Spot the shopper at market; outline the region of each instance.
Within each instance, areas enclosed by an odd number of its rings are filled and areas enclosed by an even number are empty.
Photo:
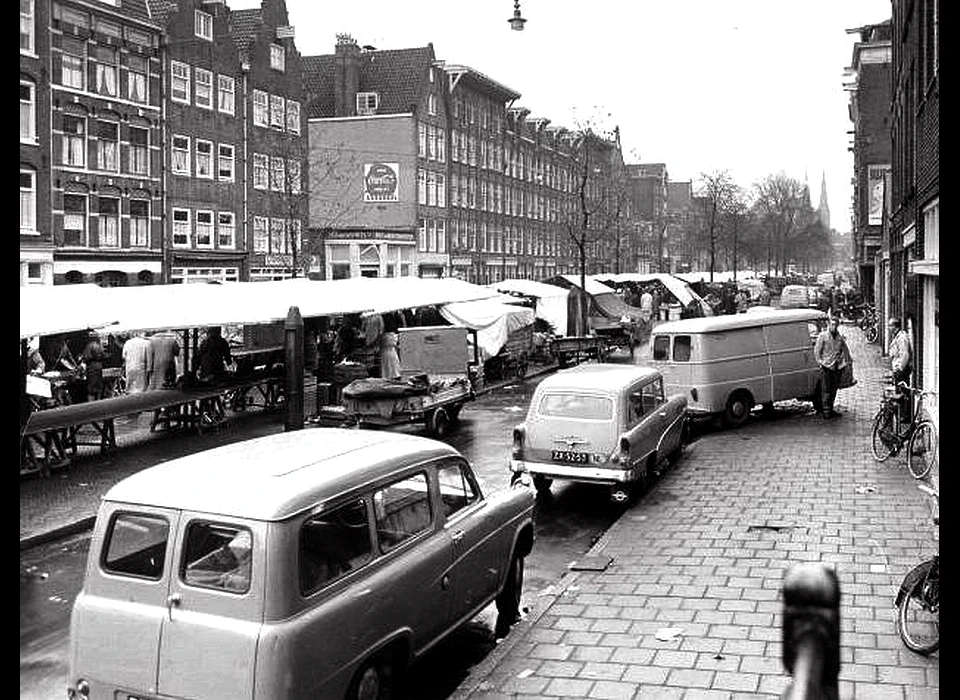
[[[212,326],[207,329],[206,336],[199,346],[195,360],[195,369],[198,381],[208,383],[220,381],[225,378],[227,371],[227,365],[233,362],[229,344],[221,335],[221,330],[219,326]]]
[[[162,331],[151,335],[149,340],[153,350],[154,369],[151,375],[150,385],[151,389],[169,388],[175,386],[177,377],[177,361],[180,351],[180,345],[175,334],[171,331]]]
[[[105,357],[105,353],[99,337],[96,333],[91,333],[82,353],[82,360],[85,366],[87,393],[87,401],[99,400],[104,397],[104,388],[103,365]]]
[[[149,388],[151,375],[153,368],[153,350],[151,344],[142,333],[137,333],[127,340],[124,344],[122,352],[124,363],[124,372],[126,380],[126,390],[128,394],[132,394],[144,392]]]

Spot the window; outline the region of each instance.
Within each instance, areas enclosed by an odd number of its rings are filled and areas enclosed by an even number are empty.
[[[27,168],[20,168],[20,230],[21,234],[36,234],[36,204],[37,200],[36,191],[36,173],[33,169]]]
[[[190,137],[174,135],[171,142],[172,154],[171,167],[174,174],[189,176],[191,174],[190,163]]]
[[[442,466],[438,471],[438,477],[441,507],[447,520],[454,514],[479,500],[479,495],[476,485],[464,465],[457,463],[451,463]]]
[[[197,139],[195,143],[196,147],[196,159],[195,163],[196,171],[197,178],[213,179],[213,144],[209,141]]]
[[[422,169],[418,169],[417,178],[418,176],[418,203],[424,206],[427,202],[427,179],[426,172]]]
[[[268,157],[266,154],[254,153],[253,158],[253,185],[255,189],[267,190],[269,187],[269,170]]]
[[[427,234],[427,224],[426,220],[421,218],[418,223],[418,250],[425,253],[428,249]]]
[[[183,560],[180,575],[186,585],[215,589],[231,593],[244,593],[249,590],[252,576],[252,553],[253,539],[250,530],[226,524],[206,522],[194,522],[189,525],[185,538]]]
[[[120,25],[102,18],[96,17],[94,19],[94,31],[103,35],[117,39],[123,38]],[[114,4],[119,5],[116,1]]]
[[[151,47],[152,43],[149,35],[144,32],[128,27],[124,27],[124,33],[127,41],[134,44],[145,47]]]
[[[119,124],[115,122],[97,121],[97,140],[96,144],[97,160],[97,167],[102,170],[119,172]]]
[[[177,61],[171,61],[171,99],[176,102],[190,104],[190,65]]]
[[[218,110],[223,113],[233,115],[235,111],[235,79],[229,76],[218,75]]]
[[[95,82],[96,90],[99,94],[107,96],[118,96],[118,74],[117,53],[115,49],[105,46],[97,46],[94,54],[95,64]]]
[[[233,181],[235,176],[234,174],[235,168],[235,155],[234,146],[227,144],[219,144],[218,149],[218,179],[225,181]]]
[[[255,216],[253,222],[253,244],[254,252],[259,253],[269,253],[269,242],[268,219],[264,217]]]
[[[285,51],[283,46],[279,44],[270,44],[270,67],[281,72],[285,70]]]
[[[174,208],[172,212],[173,218],[172,242],[175,247],[185,247],[189,246],[191,227],[190,211],[187,209],[178,209]]]
[[[301,165],[300,161],[291,158],[287,163],[287,172],[289,191],[292,194],[299,194],[301,190]]]
[[[538,409],[538,415],[585,420],[609,420],[613,414],[613,403],[611,399],[605,397],[568,393],[562,394],[545,394],[541,399]]]
[[[163,573],[168,542],[169,524],[165,519],[152,515],[132,513],[117,513],[109,524],[103,558],[103,566],[106,571],[115,574],[159,581]]]
[[[271,157],[271,172],[270,189],[276,191],[283,192],[285,184],[285,165],[283,157]]]
[[[218,212],[217,219],[218,226],[217,229],[217,244],[218,248],[235,248],[235,243],[236,226],[235,223],[235,215],[231,212]]]
[[[208,13],[199,10],[195,10],[195,35],[212,42],[213,26],[213,17]]]
[[[270,252],[274,254],[279,254],[287,252],[285,224],[284,220],[279,218],[270,218]]]
[[[381,551],[386,552],[395,548],[407,540],[428,529],[432,521],[432,515],[426,475],[421,473],[391,484],[373,493],[373,502],[377,535]]]
[[[213,109],[213,73],[208,70],[200,68],[195,68],[195,97],[194,101],[196,106],[207,109]]]
[[[427,191],[427,198],[426,204],[430,206],[436,206],[437,202],[436,193],[436,173],[432,171],[427,171],[427,183],[426,187]]]
[[[288,132],[299,134],[301,130],[300,117],[300,103],[292,100],[287,100],[286,105],[286,127]]]
[[[85,67],[86,51],[84,43],[76,39],[64,37],[62,41],[61,66],[61,84],[67,87],[81,90],[85,90]]]
[[[34,0],[20,0],[20,48],[21,52],[33,53],[35,49],[34,7]]]
[[[437,127],[436,132],[436,159],[440,162],[446,162],[445,147],[445,131],[442,127]]]
[[[86,121],[84,117],[66,114],[63,117],[63,163],[69,166],[84,167],[86,163]]]
[[[301,221],[296,219],[291,219],[286,221],[287,228],[289,235],[289,240],[292,241],[292,249],[298,251],[303,251],[301,236]]]
[[[662,378],[657,379],[648,383],[642,387],[640,392],[643,410],[643,414],[646,415],[650,413],[664,402],[664,395]]]
[[[428,94],[428,114],[434,117],[437,113],[437,100],[436,95],[432,94]]]
[[[119,217],[119,199],[111,197],[106,197],[100,196],[98,200],[99,228],[99,245],[104,248],[111,247],[115,248],[120,246]]]
[[[64,244],[68,246],[84,246],[87,242],[87,195],[75,194],[64,194],[64,217],[63,222]]]
[[[264,127],[268,126],[269,110],[268,94],[263,91],[254,89],[253,94],[254,112],[253,116],[255,125]]]
[[[375,115],[378,108],[379,98],[378,93],[374,92],[358,92],[356,98],[356,110],[358,115]]]
[[[436,173],[436,198],[438,207],[446,207],[445,184],[445,176],[440,173]]]
[[[355,570],[372,560],[372,548],[370,537],[368,510],[364,499],[355,499],[306,520],[300,530],[298,564],[301,595],[307,596],[349,571]]]
[[[446,252],[446,238],[445,219],[438,219],[436,222],[436,228],[437,252],[443,253]]]
[[[427,158],[427,125],[423,123],[418,123],[418,156],[421,158]]]
[[[34,141],[36,138],[36,105],[35,98],[36,90],[35,85],[32,81],[20,79],[20,141]]]
[[[130,208],[130,246],[145,248],[149,247],[149,201],[144,199],[131,199],[129,204]]]
[[[685,362],[689,361],[691,356],[691,336],[677,336],[674,338],[673,349],[673,360]]]
[[[144,58],[137,56],[131,55],[127,57],[127,96],[129,100],[140,103],[146,103],[148,100],[147,83],[147,62]]]
[[[213,215],[212,211],[206,210],[197,210],[195,214],[195,246],[202,248],[213,248]]]
[[[270,94],[270,126],[282,130],[285,124],[284,100],[283,96]]]
[[[149,131],[145,128],[130,126],[129,131],[128,170],[131,174],[140,175],[149,175],[149,148],[148,137]]]
[[[89,17],[87,13],[73,8],[54,3],[54,17],[61,20],[65,24],[85,29],[89,29]]]

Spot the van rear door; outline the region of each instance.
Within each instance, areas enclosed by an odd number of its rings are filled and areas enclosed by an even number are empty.
[[[813,348],[810,341],[808,329],[808,321],[803,321],[775,324],[764,326],[764,335],[769,354],[773,386],[772,401],[779,401],[807,397],[815,384],[819,369],[813,357]]]

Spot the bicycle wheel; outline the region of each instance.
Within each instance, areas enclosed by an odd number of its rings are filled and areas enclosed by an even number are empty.
[[[897,443],[895,417],[892,410],[883,407],[877,414],[873,423],[871,444],[874,457],[879,462],[883,462],[896,451]]]
[[[938,459],[938,435],[932,421],[926,420],[921,420],[912,431],[908,445],[908,468],[915,479],[922,479],[928,475]]]
[[[876,324],[870,324],[864,331],[865,338],[869,343],[873,343],[877,341],[879,336],[879,330]]]
[[[935,565],[928,575],[919,577],[909,591],[900,599],[896,624],[898,633],[905,645],[911,650],[920,654],[927,655],[939,650],[939,566]]]

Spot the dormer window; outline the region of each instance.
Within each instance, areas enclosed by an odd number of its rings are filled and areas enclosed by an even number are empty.
[[[211,41],[212,41],[212,28],[213,18],[211,14],[196,9],[195,14],[195,36]]]
[[[356,97],[357,115],[371,115],[376,114],[379,103],[379,95],[375,92],[359,92]]]
[[[283,46],[279,44],[270,44],[270,67],[281,72],[285,71],[285,50]]]

